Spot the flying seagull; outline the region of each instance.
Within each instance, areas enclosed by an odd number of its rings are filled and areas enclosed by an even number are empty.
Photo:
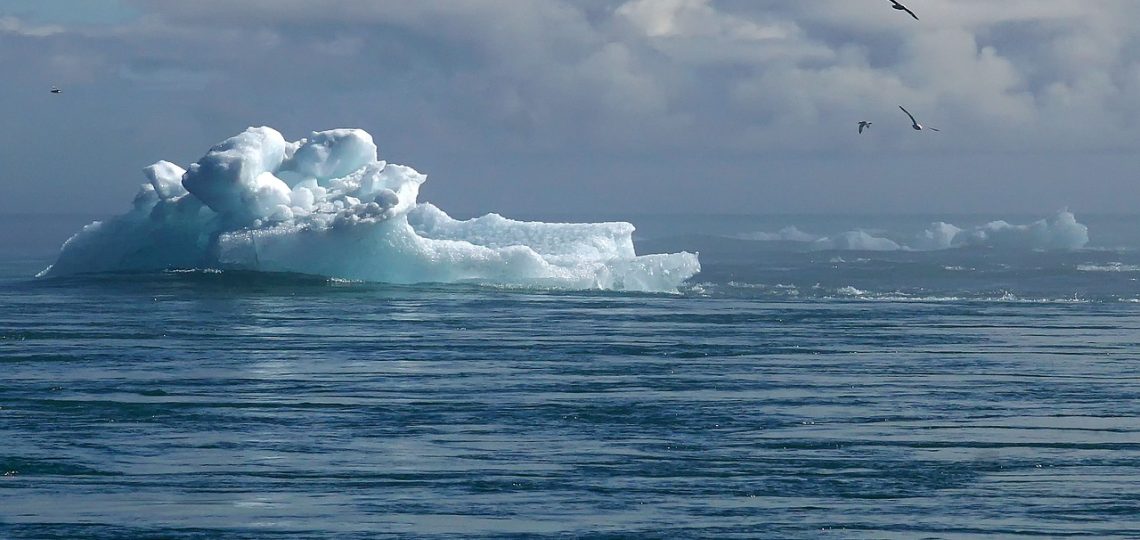
[[[62,91],[58,87],[54,86],[53,85],[49,93],[56,94],[60,94]]]
[[[858,131],[861,135],[866,127],[868,130],[872,123],[873,122],[861,121],[858,124]]]
[[[899,107],[910,119],[912,123],[912,128],[915,130],[919,130],[928,129],[932,131],[940,131],[939,129],[931,127],[925,127],[917,122],[912,114],[900,105]]]
[[[896,0],[891,0],[893,9],[904,11],[910,15],[916,20],[919,20],[918,16],[912,11],[902,4]]]

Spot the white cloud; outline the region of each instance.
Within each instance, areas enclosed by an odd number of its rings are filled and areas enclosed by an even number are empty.
[[[716,10],[709,0],[630,0],[616,9],[616,14],[629,20],[651,38],[672,37],[716,37],[731,40],[758,41],[787,38],[795,31],[794,26],[786,24],[763,24]]]
[[[0,17],[0,34],[12,34],[29,37],[47,37],[64,32],[64,27],[57,25],[36,25],[25,22],[15,17],[9,16],[5,17]]]
[[[307,38],[316,53],[376,65],[389,63],[388,76],[436,71],[440,76],[422,80],[448,86],[422,89],[451,106],[463,99],[489,125],[530,125],[527,136],[536,144],[588,143],[595,141],[639,147],[690,144],[729,148],[760,144],[829,148],[841,139],[817,136],[821,129],[872,115],[883,127],[904,122],[895,105],[907,103],[952,132],[972,134],[942,143],[960,147],[989,147],[994,144],[1063,149],[1077,141],[1082,149],[1111,142],[1120,128],[1113,119],[1140,115],[1139,73],[1140,5],[1126,0],[1108,0],[1095,4],[1074,0],[932,0],[913,6],[923,19],[916,22],[884,5],[877,9],[848,0],[819,0],[811,2],[706,0],[435,0],[403,1],[343,0],[329,4],[295,0],[202,1],[147,0],[133,5],[171,28],[194,29],[179,45],[226,63],[216,49],[254,29],[278,41],[262,44],[263,55],[306,55],[292,45]],[[377,39],[397,34],[414,43],[413,58],[400,58]],[[275,68],[263,61],[257,68],[240,74],[232,64],[230,77],[256,77]],[[1061,131],[1051,125],[1058,116],[1083,124]]]

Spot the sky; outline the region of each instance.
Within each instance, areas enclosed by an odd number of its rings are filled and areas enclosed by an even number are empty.
[[[126,210],[148,164],[164,159],[187,167],[216,143],[251,126],[271,125],[292,141],[322,129],[360,127],[374,135],[382,159],[411,166],[429,176],[420,196],[460,218],[491,212],[511,216],[834,213],[855,214],[1050,214],[1064,208],[1080,213],[1135,213],[1140,193],[1140,6],[1136,0],[908,0],[917,21],[882,0],[2,0],[0,12],[0,214],[49,213],[117,214]],[[899,104],[942,132],[913,131]],[[855,127],[861,119],[874,124],[860,136]]]

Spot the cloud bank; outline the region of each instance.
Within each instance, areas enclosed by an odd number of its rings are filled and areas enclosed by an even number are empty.
[[[675,211],[744,196],[786,200],[809,208],[814,202],[798,191],[775,193],[779,186],[811,179],[810,190],[843,184],[847,173],[868,189],[864,199],[920,200],[897,184],[922,182],[925,171],[940,170],[938,181],[946,181],[959,154],[986,165],[969,171],[978,176],[1000,167],[1017,168],[991,202],[970,190],[954,193],[955,200],[995,205],[1024,199],[1034,182],[1049,208],[1080,202],[1093,195],[1067,190],[1050,158],[1135,153],[1140,142],[1133,134],[1140,117],[1140,4],[1129,0],[928,0],[914,3],[922,19],[916,22],[883,2],[752,0],[342,0],[324,3],[295,0],[125,0],[109,2],[124,14],[86,25],[27,10],[0,12],[1,63],[19,81],[59,82],[71,96],[97,91],[81,114],[75,137],[96,139],[98,131],[83,126],[124,120],[99,111],[133,110],[126,148],[143,149],[150,155],[194,155],[200,145],[259,121],[299,132],[314,124],[362,125],[443,178],[505,174],[482,161],[511,162],[518,176],[538,177],[538,170],[567,171],[542,180],[547,204],[583,201],[562,185],[589,172],[626,177],[631,188],[612,197],[625,200],[646,192],[646,211],[664,205]],[[945,131],[937,137],[912,136],[899,103]],[[123,170],[97,165],[122,176],[140,157],[120,151]],[[460,202],[462,188],[441,184],[441,199]],[[697,181],[713,186],[718,197],[697,201]],[[853,139],[859,119],[876,122],[868,133]],[[881,165],[896,154],[913,158]]]

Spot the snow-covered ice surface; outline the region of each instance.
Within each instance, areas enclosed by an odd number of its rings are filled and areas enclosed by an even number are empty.
[[[417,202],[419,188],[427,177],[411,168],[378,160],[376,146],[370,134],[357,128],[317,132],[293,143],[269,127],[256,127],[221,142],[187,169],[163,160],[143,170],[148,182],[142,185],[128,213],[88,225],[64,243],[56,262],[38,275],[57,276],[84,273],[210,268],[309,274],[333,278],[402,284],[432,282],[467,282],[503,286],[672,292],[701,270],[697,255],[687,252],[637,256],[632,239],[633,225],[619,222],[590,224],[521,222],[491,214],[465,221],[455,220],[433,204]]]

